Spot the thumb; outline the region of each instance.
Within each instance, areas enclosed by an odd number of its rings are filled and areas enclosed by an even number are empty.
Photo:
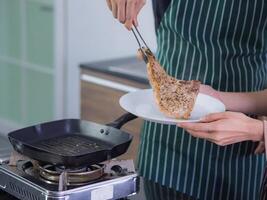
[[[205,116],[200,119],[201,122],[209,122],[216,121],[227,118],[227,113],[225,112],[222,112],[218,113],[213,113]]]
[[[254,152],[255,154],[259,154],[264,153],[265,149],[265,143],[263,142],[259,142],[258,146],[257,147]]]
[[[137,17],[136,15],[133,21],[134,24],[137,28],[138,24]]]

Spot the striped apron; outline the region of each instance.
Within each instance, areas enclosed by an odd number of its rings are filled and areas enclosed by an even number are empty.
[[[267,47],[267,0],[170,0],[156,29],[158,46],[157,57],[161,64],[169,74],[179,79],[191,80],[195,79],[212,86],[217,90],[228,91],[256,91],[266,88],[267,78],[267,61],[266,57]],[[138,168],[141,176],[168,187],[174,188],[178,191],[203,200],[232,200],[255,200],[259,198],[259,189],[264,169],[265,159],[264,155],[253,155],[254,150],[257,144],[252,142],[244,142],[232,145],[221,147],[202,139],[193,138],[183,130],[175,126],[156,123],[146,121],[143,127],[140,144]]]
[[[260,194],[260,198],[258,199],[262,200],[266,200],[267,198],[267,168],[266,166],[265,171],[263,177],[261,188]]]

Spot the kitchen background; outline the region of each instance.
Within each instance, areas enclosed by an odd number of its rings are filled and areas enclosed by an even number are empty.
[[[0,0],[0,133],[5,134],[14,129],[41,122],[63,118],[80,118],[84,108],[91,102],[89,97],[100,91],[104,92],[99,88],[89,89],[93,84],[82,85],[85,89],[81,89],[80,73],[92,74],[84,68],[80,72],[80,65],[84,63],[94,63],[119,58],[134,56],[138,47],[132,33],[127,31],[121,24],[114,20],[106,5],[106,1],[100,0]],[[152,50],[156,50],[156,43],[151,3],[148,1],[139,18],[140,30]],[[124,84],[123,77],[109,77],[112,75],[102,74],[100,79],[115,80],[120,84]],[[92,114],[96,114],[90,104],[88,110],[84,111],[85,115],[92,110]],[[112,112],[102,114],[102,116],[108,115],[112,118],[116,117]],[[135,86],[146,87],[139,82],[135,80]],[[85,106],[81,106],[82,96],[86,99]],[[112,99],[116,96],[112,92],[108,98]],[[132,86],[133,83],[126,83]]]

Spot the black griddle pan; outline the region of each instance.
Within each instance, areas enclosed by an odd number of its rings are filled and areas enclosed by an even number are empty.
[[[104,125],[78,119],[67,119],[40,124],[15,131],[8,134],[9,139],[14,149],[18,152],[32,159],[45,163],[49,163],[57,165],[62,165],[66,167],[80,167],[80,166],[96,164],[101,162],[118,156],[126,152],[133,138],[129,133],[119,130],[125,123],[136,118],[137,117],[129,113],[128,112],[110,124]]]

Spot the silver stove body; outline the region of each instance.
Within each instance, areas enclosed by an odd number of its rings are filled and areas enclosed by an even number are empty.
[[[13,149],[11,145],[8,140],[8,138],[3,136],[0,133],[0,164],[5,162],[9,160],[12,149]]]
[[[47,184],[40,180],[34,177],[27,174],[23,171],[15,167],[2,163],[0,166],[0,189],[20,199],[25,200],[95,200],[116,199],[123,198],[132,195],[136,194],[138,181],[136,173],[129,174],[122,176],[115,177],[109,180],[105,180],[98,182],[82,186],[78,186],[64,191],[58,191],[58,187],[54,185]]]

